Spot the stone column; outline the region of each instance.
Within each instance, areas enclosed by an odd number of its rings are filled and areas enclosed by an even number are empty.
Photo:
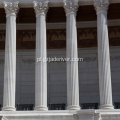
[[[36,57],[35,74],[35,110],[42,110],[40,111],[48,110],[47,105],[47,63],[42,61],[37,62],[37,58],[46,59],[47,55],[46,40],[46,15],[48,8],[48,1],[42,2],[37,2],[35,1],[33,2],[36,15]]]
[[[107,15],[107,10],[109,5],[109,1],[107,0],[94,0],[94,4],[97,14],[97,23],[98,45],[98,60],[99,76],[99,83],[100,99],[100,109],[113,109],[112,100],[112,95],[111,78],[110,61],[109,44],[108,32]]]
[[[4,75],[4,91],[3,96],[4,94],[3,99],[3,106],[2,110],[5,111],[13,111],[17,110],[15,108],[15,94],[16,78],[16,15],[18,11],[19,7],[18,9],[18,2],[10,3],[12,2],[4,2],[3,5],[4,3],[4,7],[6,14],[7,21],[6,24],[6,39],[5,43],[6,41],[5,48],[5,58]]]
[[[78,0],[75,0],[71,2],[69,1],[64,1],[64,6],[66,13],[67,21],[66,25],[67,33],[67,54],[66,52],[67,58],[70,58],[70,60],[74,59],[72,58],[78,58],[77,41],[77,33],[76,18],[76,14],[78,7]],[[65,109],[72,110],[78,110],[80,109],[79,104],[79,87],[78,70],[78,61],[71,61],[67,61],[67,108]]]

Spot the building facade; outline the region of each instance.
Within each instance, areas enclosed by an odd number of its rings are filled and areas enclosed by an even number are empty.
[[[120,118],[119,106],[120,98],[119,78],[120,66],[120,16],[120,0],[70,0],[52,0],[34,1],[30,0],[26,1],[22,0],[14,1],[16,0],[6,1],[1,0],[0,3],[0,72],[0,91],[0,98],[1,110],[0,112],[1,120],[23,120],[27,119],[32,120],[52,119],[79,120],[119,120]],[[43,59],[50,58],[69,58],[69,61],[53,61],[49,62],[42,61],[38,61],[39,58]],[[82,61],[73,61],[72,58],[83,58]]]

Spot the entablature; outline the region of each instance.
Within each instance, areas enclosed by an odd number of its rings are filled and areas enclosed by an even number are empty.
[[[33,0],[9,0],[9,2],[14,2],[18,1],[19,3],[20,8],[29,8],[33,7]],[[63,5],[63,0],[48,0],[49,2],[49,7],[62,7]],[[79,4],[80,6],[89,5],[93,5],[94,4],[94,0],[79,0]],[[110,2],[110,4],[115,3],[120,3],[120,0],[109,0]],[[3,2],[6,0],[0,0],[0,8],[3,8]],[[39,2],[43,0],[35,0]],[[68,0],[70,1],[72,0]]]

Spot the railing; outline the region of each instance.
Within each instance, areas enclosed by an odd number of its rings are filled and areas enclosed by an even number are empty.
[[[115,102],[114,105],[115,105],[115,109],[120,109],[120,102]]]
[[[82,103],[81,106],[82,109],[98,109],[98,103]]]
[[[49,104],[49,110],[65,110],[65,104]]]
[[[33,104],[17,104],[17,109],[18,111],[22,111],[33,110]]]

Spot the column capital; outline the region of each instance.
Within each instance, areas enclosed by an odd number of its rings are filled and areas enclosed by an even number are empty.
[[[3,2],[4,8],[6,13],[6,17],[11,16],[9,15],[13,15],[16,16],[18,12],[19,8],[18,4],[20,3],[18,1],[13,3],[11,2]]]
[[[42,14],[45,15],[46,15],[47,12],[49,7],[48,5],[49,1],[40,2],[34,1],[33,0],[33,5],[35,10],[36,16],[37,18],[37,16]]]
[[[64,0],[63,2],[65,11],[66,13],[66,15],[73,13],[76,15],[76,13],[78,9],[78,0],[70,1],[68,1]]]
[[[107,12],[107,11],[109,4],[109,0],[94,0],[94,6],[96,10],[97,14],[98,13],[102,11]]]

